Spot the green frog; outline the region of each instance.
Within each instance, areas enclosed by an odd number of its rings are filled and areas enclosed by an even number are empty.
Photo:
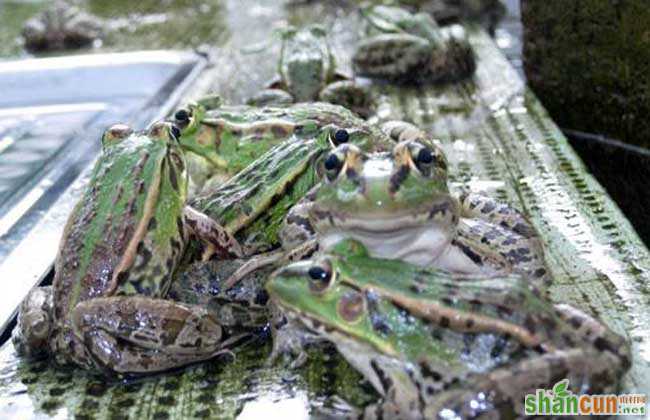
[[[342,105],[364,117],[368,117],[371,113],[372,101],[368,90],[364,88],[337,71],[335,59],[327,39],[327,33],[324,27],[320,25],[312,25],[302,28],[289,27],[281,31],[282,43],[280,57],[278,64],[278,78],[269,85],[268,89],[262,91],[249,100],[249,104],[258,106],[271,105],[285,105],[297,102],[323,101]]]
[[[533,226],[520,212],[508,205],[482,195],[464,192],[458,196],[449,191],[447,184],[447,162],[441,150],[423,136],[418,137],[394,127],[401,140],[390,153],[366,154],[351,144],[339,146],[325,158],[325,174],[323,184],[302,211],[307,216],[321,251],[327,251],[343,239],[350,238],[362,242],[373,257],[399,259],[421,266],[431,266],[457,273],[490,275],[510,273],[521,273],[542,288],[548,285],[550,277],[545,265],[542,241]]]
[[[462,27],[458,25],[451,25],[443,29],[426,13],[413,14],[404,9],[396,7],[378,5],[361,8],[361,14],[365,27],[362,39],[359,43],[353,57],[353,66],[356,74],[365,77],[385,79],[401,83],[419,83],[455,81],[471,76],[476,66],[474,54]]]
[[[21,305],[14,341],[19,352],[28,354],[46,350],[55,355],[57,361],[117,374],[139,374],[159,371],[210,358],[222,351],[229,342],[217,319],[203,307],[183,304],[163,299],[169,289],[174,272],[191,237],[195,237],[209,244],[215,249],[228,242],[229,235],[208,217],[185,205],[187,185],[184,156],[178,142],[179,129],[169,123],[154,123],[147,132],[134,132],[128,126],[116,125],[106,131],[102,139],[102,151],[86,187],[66,224],[55,263],[55,274],[52,288],[35,288]],[[244,255],[234,242],[222,249],[221,255]]]
[[[519,276],[482,277],[459,276],[398,261],[370,258],[358,243],[348,243],[344,251],[292,264],[275,273],[266,286],[272,301],[289,319],[289,323],[277,331],[274,345],[277,351],[298,350],[295,338],[297,332],[304,329],[306,341],[325,340],[332,342],[353,367],[363,374],[381,396],[382,401],[366,408],[363,417],[368,419],[389,418],[419,419],[440,418],[510,418],[523,414],[524,395],[540,388],[552,388],[554,383],[567,378],[574,393],[613,393],[630,363],[629,342],[596,320],[571,306],[547,302],[529,281]],[[289,342],[284,339],[283,330],[290,331]]]
[[[335,126],[347,129],[370,126],[344,107],[320,102],[295,104],[285,107],[223,106],[217,96],[212,95],[179,109],[174,116],[174,123],[181,128],[180,143],[187,154],[195,158],[199,158],[206,163],[197,167],[201,170],[191,172],[190,177],[197,185],[197,191],[213,189],[241,171],[270,149],[296,137],[307,140],[326,127]]]

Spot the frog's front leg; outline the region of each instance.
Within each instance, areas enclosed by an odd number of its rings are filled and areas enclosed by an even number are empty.
[[[539,235],[537,231],[530,221],[520,212],[506,203],[500,202],[490,197],[483,195],[464,191],[459,196],[459,200],[461,207],[461,217],[482,219],[490,223],[494,223],[510,230],[526,238],[534,238],[539,239]]]
[[[369,90],[351,80],[341,80],[329,84],[319,93],[319,100],[343,106],[356,113],[362,117],[367,118],[373,113],[374,107],[374,103]]]
[[[146,373],[160,371],[211,358],[224,350],[222,327],[208,310],[199,306],[184,305],[172,301],[139,296],[115,296],[93,299],[79,303],[74,309],[71,316],[75,337],[84,344],[88,355],[100,367],[116,373]]]
[[[205,250],[203,256],[203,261],[207,260],[214,255],[225,256],[223,257],[233,256],[240,258],[245,256],[246,252],[235,237],[226,229],[218,223],[206,215],[186,205],[183,213],[184,219],[183,223],[189,229],[190,233],[199,238],[205,245]]]

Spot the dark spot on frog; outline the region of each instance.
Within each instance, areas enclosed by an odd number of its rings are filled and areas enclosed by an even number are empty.
[[[128,270],[126,271],[121,271],[117,276],[117,282],[118,284],[122,284],[126,282],[129,277],[129,272]]]
[[[116,403],[117,407],[124,408],[129,408],[135,405],[135,400],[134,400],[130,398],[128,398],[120,400]]]
[[[164,420],[169,418],[169,413],[160,411],[155,413],[154,413],[152,417],[155,420]]]
[[[147,226],[147,230],[150,231],[151,231],[155,230],[157,226],[157,222],[154,216],[149,221]]]
[[[507,334],[502,336],[498,337],[492,348],[490,352],[490,357],[495,358],[499,357],[502,354],[506,347],[510,337]]]
[[[41,404],[40,408],[45,412],[52,411],[56,409],[61,406],[61,402],[59,400],[53,399],[49,399],[51,400],[47,400]]]
[[[372,313],[370,317],[372,328],[377,332],[384,335],[389,335],[391,332],[390,326],[387,323],[384,317],[376,313]]]
[[[472,318],[470,318],[466,320],[465,325],[466,328],[471,330],[474,326],[475,324],[475,320]]]
[[[474,252],[471,248],[464,244],[455,240],[452,240],[452,244],[456,246],[468,257],[476,264],[482,267],[483,263],[481,256]]]
[[[439,325],[443,328],[448,328],[450,324],[450,322],[449,318],[445,316],[441,316],[439,321]]]
[[[434,218],[439,214],[444,217],[447,212],[449,211],[450,207],[450,203],[446,201],[444,202],[439,204],[435,204],[430,210],[428,215],[428,219],[430,220]]]
[[[55,387],[55,388],[50,389],[49,393],[51,397],[52,396],[55,397],[63,395],[66,391],[66,389],[62,388]]]
[[[397,171],[392,174],[389,181],[389,192],[392,194],[396,193],[399,189],[402,183],[408,176],[410,169],[408,165],[400,165]]]
[[[181,217],[177,217],[176,220],[177,229],[179,233],[179,234],[183,235],[184,231],[185,231],[183,221]]]
[[[86,394],[89,395],[97,397],[102,396],[106,391],[106,386],[104,383],[98,382],[91,382],[87,384],[86,389]]]
[[[547,273],[546,269],[542,268],[538,268],[540,269],[535,270],[533,274],[533,276],[539,278],[539,277],[543,277]]]
[[[170,168],[168,172],[169,172],[169,180],[172,187],[174,191],[179,191],[179,187],[178,182],[176,170]]]
[[[487,201],[481,209],[481,213],[486,214],[491,213],[496,207],[494,203],[490,201]]]
[[[195,417],[200,418],[207,418],[211,417],[212,413],[210,409],[206,408],[207,409],[200,410],[195,412],[194,415]]]
[[[261,306],[266,305],[269,299],[269,296],[265,289],[260,289],[257,293],[254,299],[254,303]]]
[[[81,409],[87,411],[92,411],[96,410],[99,406],[99,402],[91,399],[85,399],[81,404]],[[80,419],[79,415],[75,415],[75,419]],[[94,417],[87,416],[87,418],[92,418]]]
[[[409,290],[416,294],[418,294],[422,293],[424,289],[422,285],[416,283],[409,285]]]
[[[392,387],[393,383],[392,379],[382,370],[374,358],[370,363],[371,367],[375,373],[380,382],[385,394]]]

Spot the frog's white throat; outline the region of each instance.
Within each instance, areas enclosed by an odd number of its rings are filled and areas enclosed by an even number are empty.
[[[334,228],[326,232],[321,233],[319,237],[319,244],[321,249],[327,251],[344,239],[352,239],[358,241],[364,245],[371,257],[390,259],[398,259],[421,266],[432,266],[440,255],[446,252],[450,245],[452,236],[449,227],[442,227],[438,225],[419,225],[391,231],[352,229],[348,228],[344,229]]]

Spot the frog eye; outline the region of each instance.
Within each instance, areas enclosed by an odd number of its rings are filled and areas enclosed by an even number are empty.
[[[346,143],[349,141],[349,132],[345,129],[337,129],[330,132],[330,141],[336,146]]]
[[[428,147],[414,141],[410,147],[410,151],[413,162],[422,175],[429,177],[433,175],[437,169],[446,172],[447,166],[444,156],[439,150]]]
[[[104,147],[118,142],[126,138],[133,133],[133,129],[127,125],[123,124],[115,124],[107,129],[104,133],[101,140]]]
[[[313,293],[320,294],[324,293],[333,283],[334,277],[332,271],[331,265],[328,260],[323,260],[311,266],[307,272],[309,279],[309,288]]]
[[[344,160],[343,158],[339,156],[336,152],[333,152],[328,155],[323,164],[324,168],[325,168],[326,174],[327,179],[331,182],[335,180],[338,176],[343,166]]]
[[[185,125],[189,124],[191,116],[191,111],[190,111],[186,109],[179,109],[174,115],[174,117],[175,123],[181,127],[185,126]]]
[[[339,316],[347,322],[352,323],[359,321],[366,311],[366,301],[361,293],[354,291],[349,291],[342,296],[337,305],[337,311]]]

